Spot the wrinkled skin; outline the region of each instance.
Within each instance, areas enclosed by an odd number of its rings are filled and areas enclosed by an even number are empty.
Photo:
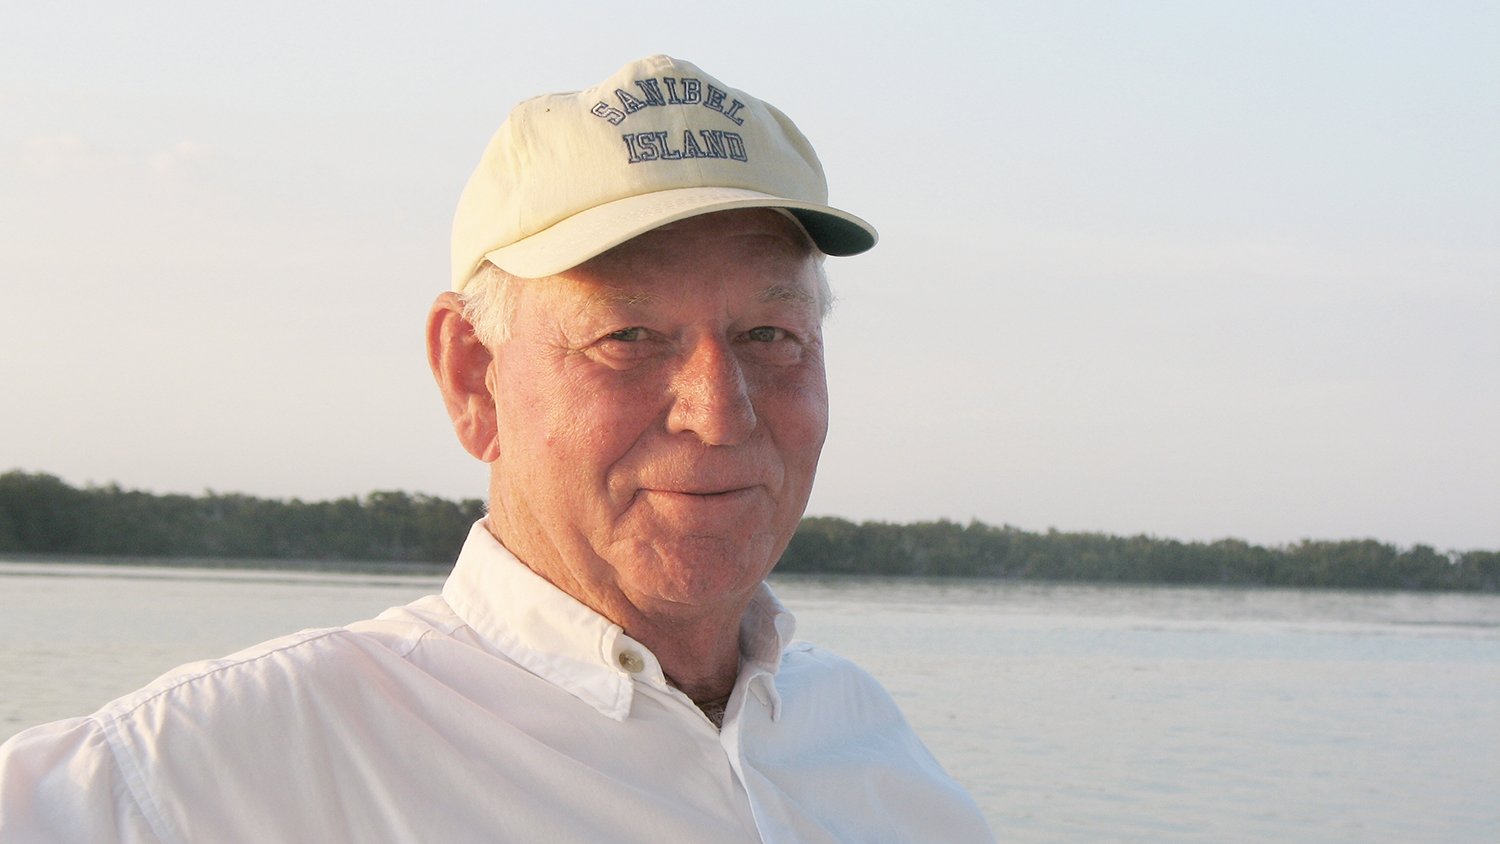
[[[789,541],[808,499],[827,424],[827,401],[815,264],[801,231],[778,213],[757,209],[703,215],[653,230],[557,277],[522,283],[511,339],[488,350],[474,338],[451,293],[438,299],[428,326],[433,367],[461,440],[471,453],[492,465],[490,529],[501,542],[540,575],[621,626],[653,650],[671,678],[697,700],[727,694],[736,672],[739,621],[744,608]]]

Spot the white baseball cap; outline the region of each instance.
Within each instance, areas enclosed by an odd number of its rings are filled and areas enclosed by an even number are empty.
[[[632,63],[588,91],[542,95],[519,103],[492,138],[458,202],[452,237],[453,289],[459,292],[485,258],[516,277],[539,278],[562,272],[640,234],[675,220],[722,210],[761,207],[786,209],[802,226],[819,249],[830,256],[853,255],[870,249],[878,239],[874,227],[856,216],[828,206],[826,178],[812,146],[791,121],[776,108],[715,79],[689,63],[658,54]]]

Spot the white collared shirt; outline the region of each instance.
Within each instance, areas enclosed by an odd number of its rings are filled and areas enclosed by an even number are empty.
[[[476,524],[442,592],[345,628],[303,631],[221,659],[184,666],[92,715],[31,728],[0,747],[0,842],[110,842],[318,842],[488,842],[993,842],[975,804],[926,751],[882,688],[854,665],[803,642],[790,643],[794,620],[764,585],[745,613],[740,671],[720,731],[685,694],[670,686],[653,654],[615,625],[530,571]]]

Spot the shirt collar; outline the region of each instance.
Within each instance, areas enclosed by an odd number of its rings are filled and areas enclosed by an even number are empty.
[[[763,582],[748,606],[742,619],[740,637],[741,660],[740,679],[762,704],[770,707],[772,721],[779,720],[781,711],[781,701],[774,681],[785,649],[795,634],[795,618],[775,596],[768,585]]]
[[[618,721],[629,715],[635,680],[666,688],[666,678],[654,654],[607,619],[533,572],[494,538],[482,520],[473,525],[452,572],[442,589],[442,597],[467,625],[500,653]],[[779,718],[780,700],[773,683],[783,652],[795,630],[795,620],[763,582],[747,608],[741,623],[741,680]]]

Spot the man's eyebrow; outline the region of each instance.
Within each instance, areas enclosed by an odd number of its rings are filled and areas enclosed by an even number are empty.
[[[776,284],[768,287],[761,291],[756,300],[762,303],[776,303],[813,306],[817,304],[817,296],[801,287]]]
[[[628,290],[617,288],[603,288],[589,294],[583,302],[583,310],[622,308],[631,308],[649,303],[659,298],[657,294],[647,290]],[[799,286],[774,284],[763,289],[756,297],[757,301],[764,304],[788,304],[798,306],[817,306],[817,296]]]
[[[649,291],[639,290],[632,291],[616,288],[605,287],[588,295],[583,303],[583,308],[589,310],[598,309],[629,308],[648,303],[657,297]]]

